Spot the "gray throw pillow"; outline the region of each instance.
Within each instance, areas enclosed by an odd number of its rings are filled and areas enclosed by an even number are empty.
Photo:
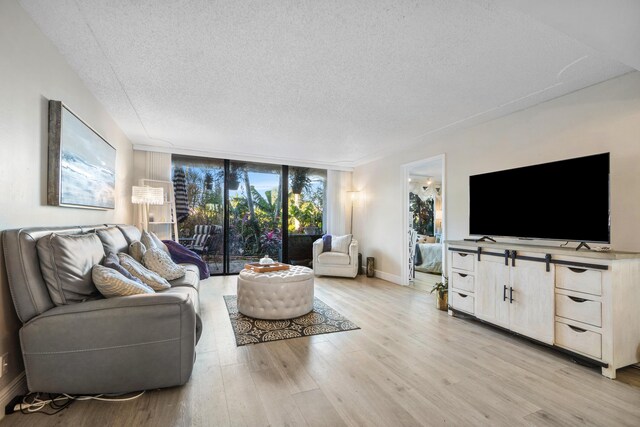
[[[97,264],[92,269],[92,276],[94,284],[103,296],[107,298],[126,296],[141,294],[146,294],[155,293],[153,289],[143,283],[128,279],[116,270]]]
[[[166,252],[156,247],[153,247],[146,251],[143,257],[143,264],[150,270],[158,274],[166,280],[174,280],[183,277],[186,273],[186,269],[182,266],[176,264]]]
[[[149,232],[149,234],[155,245],[157,247],[162,250],[168,254],[170,254],[168,247],[163,243],[161,239],[159,239],[157,235],[153,232]]]
[[[92,233],[73,235],[60,235],[53,233],[52,234],[39,239],[36,245],[42,274],[52,301],[56,305],[63,305],[81,302],[86,300],[99,298],[99,293],[92,280],[91,273],[93,266],[101,263],[105,255],[101,241],[96,234]]]
[[[145,231],[142,231],[142,234],[140,240],[147,250],[156,247],[155,241],[152,238],[149,232]]]
[[[143,283],[136,277],[130,274],[125,268],[120,265],[118,257],[115,253],[111,253],[104,258],[103,264],[104,266],[115,270],[121,274],[128,279],[135,281],[141,284]]]
[[[134,259],[140,263],[142,263],[142,260],[144,255],[146,251],[146,247],[142,242],[138,241],[133,241],[129,246],[129,255],[134,258]]]
[[[145,284],[152,288],[153,290],[158,291],[169,289],[171,286],[167,281],[156,273],[149,270],[139,263],[129,255],[124,253],[118,253],[118,257],[121,265],[130,273],[141,280]]]

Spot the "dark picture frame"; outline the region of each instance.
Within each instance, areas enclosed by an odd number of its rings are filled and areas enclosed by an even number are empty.
[[[116,149],[104,138],[60,101],[49,100],[47,205],[57,206],[106,210],[115,208],[116,157]]]

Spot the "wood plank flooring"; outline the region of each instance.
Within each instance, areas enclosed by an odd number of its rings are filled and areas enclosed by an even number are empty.
[[[210,278],[201,284],[201,302],[204,330],[191,380],[183,387],[150,391],[135,401],[124,403],[76,402],[68,409],[54,416],[12,414],[6,417],[0,426],[319,426],[518,425],[561,425],[640,426],[640,370],[631,367],[619,372],[619,379],[614,381],[602,377],[597,370],[574,364],[566,356],[476,322],[452,317],[435,309],[433,295],[362,276],[355,280],[324,278],[316,279],[316,296],[360,326],[360,330],[237,347],[222,296],[235,293],[236,276]]]

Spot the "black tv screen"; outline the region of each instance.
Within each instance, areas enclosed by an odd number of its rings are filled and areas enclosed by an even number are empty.
[[[610,243],[609,188],[609,153],[595,155],[470,176],[470,206],[469,227],[471,235],[527,238]]]

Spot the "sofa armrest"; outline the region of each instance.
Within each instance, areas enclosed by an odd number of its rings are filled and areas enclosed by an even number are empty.
[[[355,260],[357,265],[358,253],[358,247],[359,249],[358,241],[355,239],[353,237],[349,246],[349,255],[353,261],[354,260]]]
[[[159,293],[90,301],[77,304],[56,307],[29,321],[20,331],[21,343],[29,390],[43,392],[79,394],[106,393],[119,393],[184,384],[190,376],[195,356],[196,324],[196,314],[193,302],[188,294],[163,294]]]

